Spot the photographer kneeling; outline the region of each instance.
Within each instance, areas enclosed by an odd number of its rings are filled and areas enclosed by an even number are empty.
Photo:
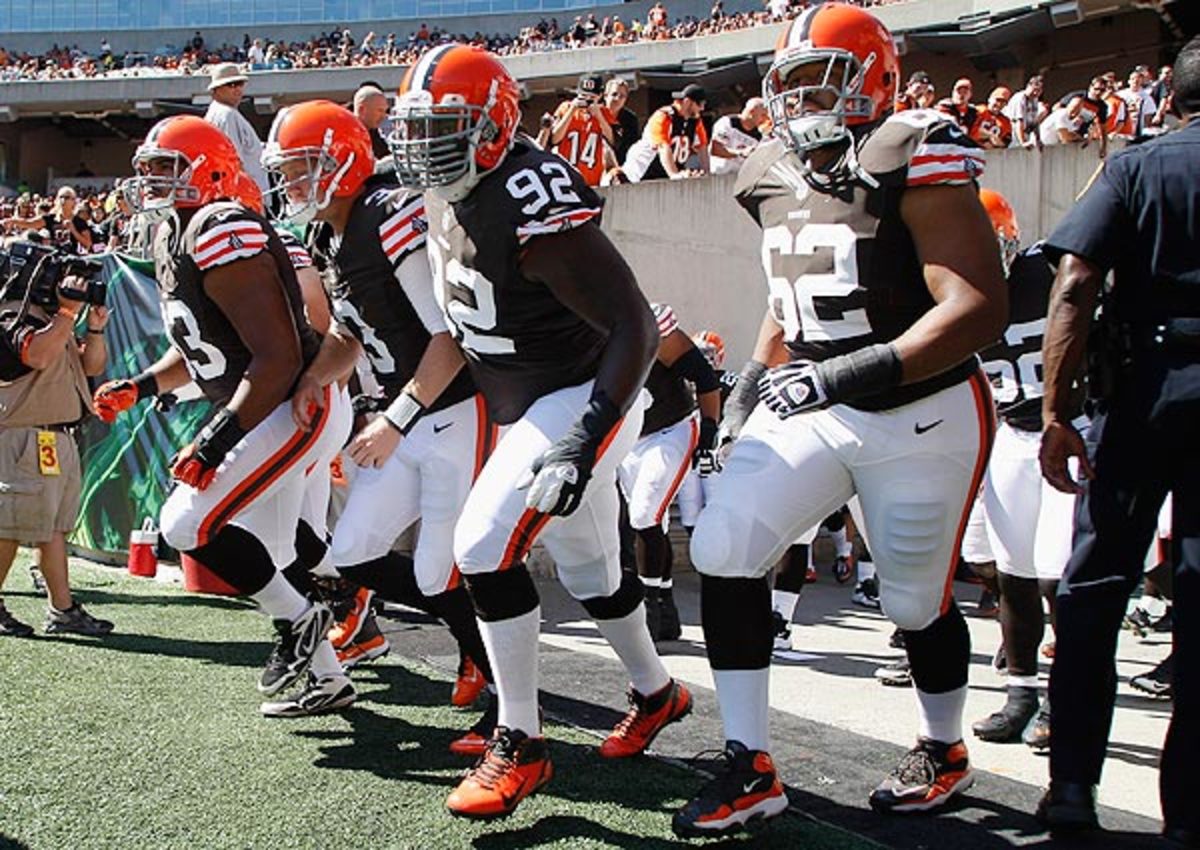
[[[73,264],[60,262],[54,251],[20,241],[10,247],[6,264],[10,273],[0,293],[0,588],[8,573],[20,542],[39,548],[40,566],[48,587],[49,607],[45,620],[45,632],[102,636],[111,632],[114,624],[91,616],[72,597],[69,585],[65,534],[73,529],[79,507],[82,470],[74,433],[78,424],[92,411],[86,375],[101,375],[107,358],[103,332],[109,313],[101,303],[86,303],[103,300],[103,288],[94,281],[70,274]],[[0,635],[29,636],[34,630],[11,615],[0,600]],[[86,310],[87,334],[82,342],[75,335],[76,320]]]

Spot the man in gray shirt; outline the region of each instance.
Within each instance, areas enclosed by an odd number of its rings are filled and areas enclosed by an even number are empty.
[[[241,101],[248,78],[235,63],[221,63],[213,69],[208,89],[213,99],[205,115],[205,120],[219,129],[232,141],[238,152],[245,172],[252,177],[263,192],[267,191],[269,185],[261,161],[263,145],[252,125],[239,111],[238,106]]]

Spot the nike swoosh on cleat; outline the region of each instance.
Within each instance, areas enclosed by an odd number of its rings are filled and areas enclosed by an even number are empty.
[[[761,777],[753,780],[743,786],[743,794],[751,794],[759,783],[763,781],[763,777]]]

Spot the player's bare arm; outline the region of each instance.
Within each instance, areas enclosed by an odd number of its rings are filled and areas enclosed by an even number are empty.
[[[1094,474],[1087,457],[1082,438],[1071,423],[1072,382],[1081,369],[1086,353],[1086,342],[1104,275],[1100,269],[1081,257],[1068,253],[1061,258],[1051,294],[1042,351],[1044,375],[1043,415],[1044,429],[1040,459],[1043,475],[1052,486],[1063,492],[1079,493],[1083,490],[1072,478],[1068,469],[1068,458],[1078,457],[1081,477],[1091,479]]]
[[[320,334],[325,335],[330,328],[332,320],[328,300],[322,284],[320,274],[315,267],[309,266],[296,270],[296,274],[304,304],[305,314],[310,325]]]
[[[204,289],[226,316],[253,357],[227,408],[236,415],[241,428],[248,431],[262,421],[276,407],[285,400],[299,375],[302,365],[301,347],[274,257],[265,251],[249,258],[234,261],[209,271],[204,277]]]
[[[1007,290],[991,224],[973,186],[930,186],[906,190],[901,202],[901,216],[911,234],[935,306],[893,342],[902,366],[902,384],[909,384],[935,376],[960,363],[998,338],[1004,331],[1008,316]],[[956,227],[947,227],[946,222],[956,222]]]
[[[632,270],[597,225],[589,223],[572,230],[531,240],[521,262],[522,274],[528,279],[545,284],[562,303],[582,318],[609,336],[597,373],[594,394],[603,393],[623,413],[629,409],[645,381],[658,347],[657,327],[648,303],[638,287]]]

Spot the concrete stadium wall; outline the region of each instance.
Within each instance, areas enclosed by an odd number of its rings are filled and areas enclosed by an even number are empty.
[[[766,284],[759,257],[760,230],[733,200],[734,175],[697,180],[653,182],[607,188],[603,227],[628,260],[648,298],[672,305],[689,333],[706,327],[722,334],[727,348],[727,365],[735,369],[750,355],[766,303]],[[990,152],[983,185],[1001,191],[1016,209],[1025,245],[1044,237],[1070,207],[1097,168],[1098,160],[1094,150],[1056,147],[1039,154],[1016,150]]]

